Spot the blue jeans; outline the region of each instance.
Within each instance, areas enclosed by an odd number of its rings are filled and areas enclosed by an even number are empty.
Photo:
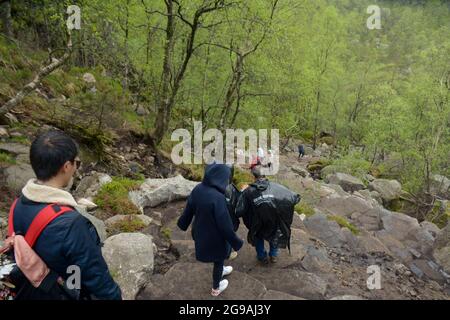
[[[264,239],[256,239],[255,248],[256,248],[257,256],[258,260],[262,260],[266,258],[267,256],[267,252],[265,249],[265,243]],[[270,249],[269,254],[270,257],[277,257],[278,255],[278,248],[277,246],[273,241],[269,242]]]

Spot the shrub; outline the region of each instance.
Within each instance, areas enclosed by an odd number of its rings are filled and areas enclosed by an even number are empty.
[[[294,210],[299,214],[304,214],[308,217],[314,215],[315,213],[314,208],[304,201],[301,201],[295,206]]]
[[[140,214],[140,212],[133,203],[129,200],[128,195],[129,191],[137,189],[142,182],[143,181],[137,180],[133,180],[125,178],[114,177],[112,182],[104,185],[99,191],[94,201],[100,208],[112,215],[121,214]]]
[[[123,233],[134,232],[140,231],[146,227],[145,223],[143,222],[138,218],[134,215],[130,215],[130,216],[113,224],[109,229],[108,227],[108,232],[111,234]]]
[[[244,186],[249,184],[253,182],[254,178],[252,174],[247,170],[243,170],[236,167],[235,167],[233,179],[233,182],[239,190]]]
[[[15,164],[16,162],[14,158],[10,155],[6,153],[4,153],[0,151],[0,165],[6,165]]]

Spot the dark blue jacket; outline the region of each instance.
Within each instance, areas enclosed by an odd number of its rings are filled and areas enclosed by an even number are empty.
[[[52,221],[43,231],[37,240],[33,248],[35,252],[39,255],[49,268],[59,274],[62,278],[66,279],[74,273],[68,274],[67,271],[68,266],[75,265],[79,267],[81,272],[81,281],[82,289],[88,294],[94,295],[97,299],[121,299],[121,291],[110,275],[107,265],[102,255],[100,239],[94,226],[89,220],[74,210],[63,214]],[[14,213],[14,229],[15,233],[25,235],[34,217],[48,204],[33,202],[22,195],[16,206]]]
[[[198,261],[205,262],[209,262],[222,261],[228,258],[232,247],[236,252],[242,247],[243,241],[237,236],[233,230],[233,225],[228,210],[224,194],[229,181],[231,171],[229,167],[223,164],[212,164],[206,168],[204,177],[202,182],[194,188],[187,201],[187,204],[182,216],[179,218],[178,223],[179,228],[186,231],[193,220],[192,232],[195,243],[196,257]]]

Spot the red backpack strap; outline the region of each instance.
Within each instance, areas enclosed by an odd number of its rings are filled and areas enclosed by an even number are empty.
[[[33,247],[36,241],[46,226],[56,218],[61,215],[67,212],[75,210],[73,208],[60,206],[54,204],[50,204],[40,211],[33,220],[27,231],[25,235],[25,239],[29,246]]]
[[[17,203],[19,199],[20,198],[15,199],[15,200],[10,208],[8,222],[8,237],[12,236],[12,235],[14,232],[14,226],[13,221],[14,211]]]

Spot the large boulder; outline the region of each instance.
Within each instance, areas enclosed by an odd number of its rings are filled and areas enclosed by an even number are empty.
[[[93,171],[88,175],[83,178],[78,185],[74,194],[79,197],[91,198],[95,197],[102,186],[112,181],[112,178],[108,175],[104,173],[101,173]]]
[[[364,185],[362,181],[359,179],[355,177],[345,173],[334,173],[336,174],[331,174],[326,177],[325,182],[339,185],[343,188],[342,189],[348,192],[352,192],[364,189]]]
[[[298,166],[292,166],[291,169],[293,172],[303,177],[308,177],[310,175],[309,172],[309,171],[302,167]]]
[[[449,246],[438,249],[434,249],[433,256],[436,261],[444,270],[447,274],[450,274],[450,246]]]
[[[384,215],[381,219],[383,228],[387,233],[391,235],[398,240],[402,241],[406,240],[412,231],[419,230],[420,226],[417,219],[411,217],[401,213],[392,212],[392,213]]]
[[[19,143],[0,143],[0,151],[6,152],[16,156],[23,154],[28,155],[30,147]]]
[[[195,262],[179,262],[173,266],[164,276],[159,276],[153,277],[151,281],[143,291],[139,298],[141,299],[162,300],[169,300],[173,299],[180,300],[205,300],[216,299],[251,300],[260,299],[265,295],[266,289],[262,282],[244,273],[234,270],[231,275],[227,276],[229,280],[229,287],[218,298],[214,298],[210,295],[212,284],[212,264],[207,264]]]
[[[322,241],[331,247],[340,247],[346,241],[345,237],[341,231],[341,229],[337,222],[328,219],[327,215],[323,214],[315,214],[307,218],[304,221],[305,226],[310,234],[314,236]]]
[[[318,207],[322,210],[331,214],[336,215],[349,217],[355,213],[363,214],[374,208],[373,205],[366,200],[362,198],[353,195],[349,196],[334,196],[332,195],[320,200]]]
[[[323,248],[319,248],[312,246],[308,246],[307,251],[301,262],[302,267],[307,271],[315,274],[320,273],[328,273],[332,270],[333,264],[327,253]]]
[[[105,221],[105,224],[107,228],[111,228],[115,226],[118,223],[123,222],[138,221],[143,224],[142,225],[146,227],[152,223],[153,219],[145,215],[141,214],[139,215],[117,215],[110,218]]]
[[[25,184],[31,179],[36,177],[32,168],[29,164],[21,163],[20,164],[11,166],[5,169],[6,183],[7,187],[12,191],[16,193],[20,193]]]
[[[401,194],[402,190],[401,184],[396,180],[378,179],[376,179],[369,183],[369,189],[372,190],[377,191],[385,202],[388,202],[393,200],[398,199]]]
[[[440,175],[433,175],[431,178],[430,185],[430,189],[431,193],[437,195],[446,199],[450,199],[450,179],[444,176]]]
[[[154,263],[153,242],[151,237],[140,233],[122,233],[106,239],[102,251],[111,273],[121,289],[123,299],[130,300],[135,299],[137,294],[149,281],[153,271]]]
[[[183,176],[179,175],[175,177],[164,179],[148,179],[142,184],[138,190],[130,191],[129,196],[130,200],[140,209],[143,214],[145,207],[155,207],[161,204],[168,203],[173,201],[185,199],[189,196],[193,189],[199,182],[192,181],[185,179]]]
[[[280,269],[278,270],[273,270],[273,274],[277,276],[268,277],[266,272],[264,270],[260,271],[254,275],[255,278],[263,282],[266,286],[268,290],[273,290],[286,293],[291,295],[308,299],[324,299],[328,287],[328,283],[324,279],[312,273],[291,269]]]

